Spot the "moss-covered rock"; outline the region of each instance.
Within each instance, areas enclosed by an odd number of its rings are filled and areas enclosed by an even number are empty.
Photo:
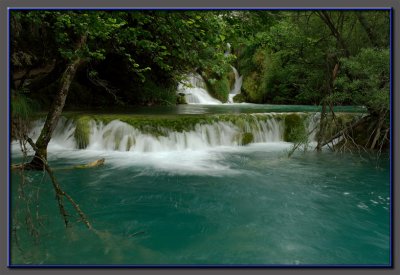
[[[90,117],[86,116],[82,116],[75,120],[76,126],[74,134],[75,141],[76,143],[76,147],[79,149],[84,149],[88,146],[90,137]]]
[[[243,145],[247,145],[253,142],[254,141],[254,137],[252,133],[248,132],[244,132],[246,133],[243,133],[241,140],[241,144]]]
[[[242,94],[238,94],[233,97],[233,102],[235,103],[239,103],[246,102],[247,100],[245,95]]]
[[[232,71],[230,71],[227,76],[229,83],[230,90],[232,90],[234,87],[236,79],[235,78],[235,73]]]
[[[176,99],[177,99],[176,105],[177,104],[187,104],[187,102],[185,96],[185,95],[180,93],[181,94],[178,94]]]
[[[285,116],[284,121],[285,125],[284,134],[284,140],[288,142],[299,142],[304,141],[307,137],[307,131],[305,127],[304,122],[305,117],[303,117],[298,114],[289,114]]]
[[[226,75],[220,78],[212,78],[204,77],[203,73],[203,78],[205,81],[207,88],[207,89],[210,94],[210,95],[219,100],[222,102],[227,102],[228,100],[230,89],[230,83],[228,79],[228,76]]]

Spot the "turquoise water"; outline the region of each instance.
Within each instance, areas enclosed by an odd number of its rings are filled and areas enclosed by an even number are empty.
[[[215,105],[193,104],[170,106],[153,106],[147,107],[139,106],[126,109],[122,109],[104,110],[106,109],[97,110],[96,113],[103,112],[110,113],[111,110],[114,113],[123,113],[147,115],[162,115],[197,114],[205,114],[250,113],[288,112],[317,112],[321,110],[321,106],[301,105],[285,105],[259,104],[241,103],[239,104],[221,104]],[[335,106],[334,109],[337,112],[366,112],[365,108],[361,106]],[[89,112],[85,110],[83,111],[85,114]]]
[[[19,230],[22,252],[13,245],[11,263],[18,264],[204,264],[316,264],[320,265],[345,264],[389,264],[390,249],[390,193],[389,161],[386,156],[379,162],[364,156],[328,152],[296,152],[292,158],[286,157],[291,145],[286,143],[267,143],[233,148],[225,147],[201,151],[130,154],[123,152],[89,152],[81,150],[50,152],[49,159],[59,181],[85,212],[97,232],[89,232],[81,223],[74,223],[70,229],[64,229],[49,180],[38,172],[29,172],[30,189],[39,188],[42,201],[38,209],[45,218],[38,245],[32,244],[23,229]],[[91,169],[56,170],[63,167],[88,162],[101,157],[106,157],[105,166]],[[15,199],[19,176],[12,173],[12,193]],[[13,154],[13,158],[16,162],[19,155]]]

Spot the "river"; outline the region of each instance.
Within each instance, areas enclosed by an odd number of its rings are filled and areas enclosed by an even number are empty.
[[[299,114],[307,130],[313,126],[313,113],[319,109],[312,106],[285,106],[243,104],[193,105],[173,107],[138,108],[130,116],[141,119],[151,117],[186,118],[200,114],[214,117],[210,122],[191,125],[182,130],[167,129],[156,133],[146,128],[134,128],[135,124],[113,119],[118,116],[126,118],[127,114],[115,114],[106,121],[90,121],[90,136],[86,149],[77,149],[74,140],[74,124],[69,120],[63,119],[49,146],[49,163],[54,168],[58,180],[68,193],[77,201],[92,223],[97,232],[88,231],[80,222],[65,230],[49,179],[40,172],[27,172],[29,188],[40,191],[40,201],[37,207],[44,220],[39,243],[34,245],[24,230],[19,230],[22,252],[14,245],[12,251],[13,264],[144,265],[377,265],[388,265],[390,258],[390,168],[388,155],[383,155],[379,161],[364,154],[334,153],[325,148],[320,154],[313,150],[313,139],[309,140],[309,151],[299,150],[289,159],[288,154],[294,143],[285,141],[285,114]],[[78,164],[86,163],[101,158],[106,158],[103,166],[90,169],[63,169]],[[20,176],[13,171],[11,181],[14,209]],[[241,144],[238,138],[244,129],[253,135],[253,141],[247,145]],[[12,162],[18,162],[21,157],[17,144],[12,143]],[[221,114],[232,116],[238,115],[240,119],[233,121],[220,118]],[[359,108],[341,108],[345,111],[360,112]],[[40,129],[42,121],[38,121],[35,129]],[[68,207],[70,214],[75,212]]]

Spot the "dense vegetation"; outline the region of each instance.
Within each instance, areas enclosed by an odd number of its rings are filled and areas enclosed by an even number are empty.
[[[71,87],[66,106],[108,106],[112,104],[175,104],[177,83],[184,73],[196,70],[202,72],[217,98],[226,100],[229,84],[231,69],[229,64],[236,65],[244,78],[243,91],[249,103],[320,104],[327,94],[337,104],[350,104],[365,105],[374,108],[387,104],[389,76],[389,13],[384,11],[122,11],[11,11],[12,87],[16,90],[29,91],[30,97],[37,100],[43,107],[49,106],[64,68],[77,55],[83,59]],[[76,44],[83,35],[88,41],[76,52]],[[337,81],[328,84],[337,63]],[[232,45],[231,55],[225,55],[227,41]],[[387,93],[378,93],[385,88]]]
[[[177,85],[187,73],[197,72],[202,74],[210,94],[225,103],[234,81],[231,66],[235,66],[243,77],[242,93],[234,100],[257,103],[322,105],[321,128],[318,135],[319,149],[330,138],[324,129],[328,119],[335,119],[332,106],[337,105],[361,105],[367,108],[369,117],[348,129],[368,129],[369,136],[357,141],[364,147],[374,149],[388,144],[389,120],[389,50],[390,20],[388,11],[227,11],[95,11],[81,10],[77,11],[11,11],[11,79],[13,115],[17,122],[19,106],[22,118],[35,105],[44,110],[50,109],[48,119],[38,143],[42,155],[46,156],[45,150],[55,124],[64,107],[71,109],[126,107],[137,105],[173,105],[184,102],[176,94]]]
[[[129,12],[105,11],[90,11],[46,12],[40,11],[21,12],[12,12],[11,26],[13,86],[15,90],[20,90],[23,86],[30,91],[30,96],[40,102],[42,106],[49,106],[58,87],[61,75],[66,65],[79,56],[81,62],[70,88],[70,95],[67,101],[69,107],[122,105],[147,104],[175,104],[177,83],[185,72],[186,73],[202,67],[211,77],[221,77],[231,58],[223,55],[226,45],[223,22],[216,12],[133,11]],[[85,44],[76,47],[81,38],[86,38]],[[29,83],[22,81],[26,78],[31,78]]]
[[[76,126],[73,133],[77,148],[84,149],[88,146],[92,120],[105,123],[118,119],[154,137],[166,136],[166,130],[190,131],[200,124],[209,124],[222,121],[235,125],[241,132],[235,136],[236,143],[245,147],[257,139],[248,129],[255,114],[183,115],[164,117],[113,114],[112,110],[129,110],[140,105],[173,105],[186,103],[182,95],[177,95],[177,86],[188,74],[201,73],[209,94],[225,103],[235,81],[232,65],[243,78],[242,93],[234,97],[234,101],[264,104],[293,104],[316,105],[321,110],[318,124],[313,131],[317,138],[316,151],[327,145],[334,150],[366,151],[375,153],[389,147],[390,113],[390,23],[389,11],[336,11],[332,10],[292,11],[261,10],[255,11],[232,11],[112,10],[105,11],[75,10],[30,11],[12,10],[10,14],[10,54],[11,136],[20,142],[23,158],[22,164],[11,167],[19,170],[21,179],[17,192],[22,206],[15,207],[13,215],[23,221],[19,223],[14,219],[12,231],[15,236],[22,224],[36,240],[42,222],[32,209],[36,205],[24,174],[25,169],[46,170],[51,179],[60,213],[67,227],[71,220],[69,212],[76,212],[87,227],[93,229],[79,205],[62,189],[47,161],[47,145],[64,110],[79,110],[81,114],[64,113]],[[310,133],[304,122],[309,115],[289,114],[275,119],[284,122],[283,140],[294,143],[289,156],[298,148],[307,148]],[[46,121],[39,137],[35,142],[28,136],[31,121],[36,111],[47,112]],[[357,105],[365,109],[365,113],[350,116],[335,114],[334,105]],[[70,169],[89,167],[104,164],[104,158],[87,165],[74,166]],[[35,150],[35,157],[27,157],[27,143]],[[116,138],[115,148],[119,147],[122,138]],[[90,115],[98,110],[105,111],[102,115]],[[126,147],[130,148],[133,141],[128,138]],[[268,120],[268,116],[261,115],[256,118]],[[71,203],[65,206],[64,201]]]

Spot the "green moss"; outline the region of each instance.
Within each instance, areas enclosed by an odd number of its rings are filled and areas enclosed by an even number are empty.
[[[221,122],[230,123],[236,127],[240,134],[235,137],[237,144],[245,145],[253,142],[254,137],[249,133],[249,129],[255,129],[261,121],[267,121],[271,119],[283,122],[284,126],[284,132],[283,139],[288,142],[303,142],[308,140],[308,131],[306,125],[310,114],[302,113],[257,114],[222,114],[180,115],[143,115],[121,114],[91,114],[75,112],[68,112],[63,115],[75,121],[77,125],[74,135],[77,144],[77,148],[83,149],[88,145],[90,133],[90,119],[101,123],[107,124],[115,120],[119,120],[128,124],[145,134],[156,136],[166,136],[172,131],[176,132],[193,131],[197,125],[208,125],[217,122]],[[352,114],[336,113],[336,122],[329,117],[327,121],[328,128],[340,129],[342,128],[335,128],[337,122],[340,127],[344,127],[356,119],[359,118],[360,114]],[[118,149],[122,140],[122,133],[115,133],[115,148]],[[128,149],[135,145],[135,140],[129,138],[126,143]],[[110,135],[112,131],[104,133],[104,138]],[[360,141],[362,138],[355,137]],[[207,136],[209,142],[211,137]]]
[[[211,78],[203,77],[205,81],[207,87],[208,93],[209,91],[210,95],[219,100],[222,102],[227,102],[229,96],[230,88],[230,83],[227,75],[224,76],[220,78]]]
[[[114,120],[119,120],[128,124],[144,133],[149,134],[156,136],[166,136],[170,130],[178,132],[189,131],[194,130],[195,125],[200,124],[209,124],[215,121],[215,117],[207,115],[194,115],[164,116],[155,116],[137,115],[115,114],[101,114],[99,115],[93,115],[92,117],[95,121],[102,122],[106,124]]]
[[[177,100],[176,104],[187,104],[187,102],[185,98],[185,95],[180,94],[176,96],[178,97],[176,98]]]
[[[233,102],[235,103],[239,103],[246,102],[247,100],[245,95],[243,94],[238,94],[233,97]]]
[[[123,137],[123,134],[122,129],[117,129],[116,133],[115,131],[114,140],[114,150],[118,150],[120,146],[121,141]]]
[[[260,84],[261,82],[261,77],[258,72],[255,71],[248,75],[249,76],[244,76],[243,81],[242,89],[248,96],[250,102],[259,103],[261,103],[263,99],[263,93],[262,93]]]
[[[242,146],[243,145],[247,145],[253,142],[254,141],[254,137],[252,133],[248,132],[244,132],[246,133],[243,133],[241,141]]]
[[[76,126],[75,133],[74,131],[74,136],[77,148],[80,149],[84,149],[88,146],[89,142],[90,134],[90,117],[86,116],[84,116],[75,120]]]
[[[235,80],[235,73],[232,71],[230,71],[227,76],[229,83],[230,90],[232,90],[234,87],[236,78]]]
[[[285,125],[284,136],[284,140],[288,142],[299,142],[304,141],[307,137],[307,132],[305,127],[304,122],[305,117],[303,117],[298,114],[287,114],[284,119]]]

